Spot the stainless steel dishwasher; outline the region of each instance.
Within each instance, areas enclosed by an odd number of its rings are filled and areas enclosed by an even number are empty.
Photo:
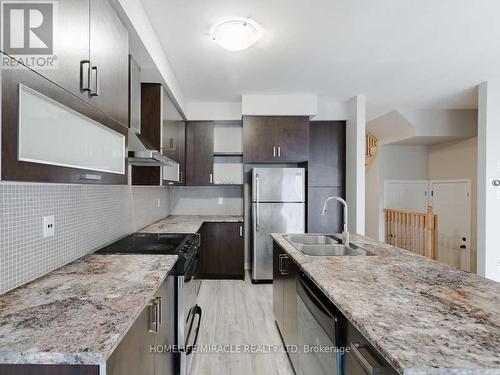
[[[298,275],[297,282],[297,290],[298,342],[300,350],[298,364],[298,374],[303,375],[321,375],[325,374],[334,375],[343,375],[343,353],[340,349],[341,337],[342,331],[341,327],[342,321],[340,314],[336,312],[332,305],[310,280],[304,275]]]

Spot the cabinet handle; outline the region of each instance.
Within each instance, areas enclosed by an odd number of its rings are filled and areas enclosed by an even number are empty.
[[[281,156],[281,150],[280,152],[281,148],[282,147],[278,146],[278,158],[282,157]]]
[[[362,354],[359,350],[359,348],[362,348],[366,346],[358,342],[354,342],[350,344],[351,352],[352,350],[353,355],[360,364],[365,370],[368,374],[372,375],[379,374],[383,374],[387,371],[383,371],[386,369],[381,365],[377,364],[376,368],[372,366],[369,362]]]
[[[276,155],[276,146],[273,146],[273,156],[275,159]]]
[[[241,225],[239,228],[239,233],[240,237],[243,237],[243,228]]]
[[[153,301],[154,311],[154,317],[155,315],[154,322],[154,332],[157,333],[159,332],[159,324],[160,326],[159,317],[159,304],[158,300],[155,299],[154,303]]]
[[[180,171],[179,174],[179,181],[181,184],[183,180],[182,179],[182,171]]]
[[[213,182],[213,175],[214,174],[210,173],[209,178],[209,183],[212,184]]]
[[[157,321],[159,326],[160,325],[162,324],[162,298],[160,297],[158,297],[156,298],[157,304],[158,314],[157,312],[158,319]]]
[[[260,229],[260,220],[259,211],[260,207],[259,202],[260,182],[260,179],[258,173],[256,176],[256,191],[255,216],[256,216],[255,220],[256,222],[255,227],[256,231],[259,231]]]
[[[83,92],[89,92],[90,90],[90,78],[91,74],[90,71],[91,67],[91,63],[90,60],[84,60],[80,61],[80,90]],[[85,66],[87,66],[86,70]]]
[[[285,269],[284,262],[284,261],[288,259],[288,256],[284,254],[279,254],[279,271],[281,275],[287,275],[288,273],[289,272]]]
[[[101,175],[93,174],[83,174],[79,176],[81,180],[98,181],[102,180],[102,176]]]
[[[90,95],[93,96],[99,96],[99,86],[98,71],[98,67],[93,65],[91,69],[94,74],[94,82],[95,86],[94,91],[90,91]]]
[[[149,332],[156,333],[158,332],[158,312],[157,305],[156,301],[152,301],[148,304],[149,312],[149,317],[150,321],[149,326]]]

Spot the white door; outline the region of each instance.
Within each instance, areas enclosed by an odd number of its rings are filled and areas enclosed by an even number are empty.
[[[438,261],[466,271],[470,271],[471,218],[471,206],[470,181],[466,180],[452,181],[430,181],[431,199],[430,199],[434,213],[438,215]]]

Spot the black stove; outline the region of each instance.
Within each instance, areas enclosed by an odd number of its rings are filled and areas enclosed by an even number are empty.
[[[134,233],[119,240],[95,252],[97,254],[157,254],[178,255],[179,259],[176,265],[178,273],[184,273],[193,259],[197,257],[199,243],[199,239],[198,235],[190,234],[175,234],[153,233]]]

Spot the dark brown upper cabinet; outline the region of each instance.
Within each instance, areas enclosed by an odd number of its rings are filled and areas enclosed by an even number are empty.
[[[184,121],[177,121],[163,120],[163,154],[179,163],[179,181],[169,181],[168,185],[185,185],[186,167],[186,125]]]
[[[156,150],[160,150],[162,141],[162,94],[163,88],[161,84],[157,83],[141,83],[140,111],[140,133]],[[162,182],[161,171],[161,166],[132,166],[132,185],[145,185],[160,186]]]
[[[58,15],[55,19],[54,47],[55,46],[54,54],[58,57],[53,62],[55,68],[38,67],[36,64],[29,67],[41,74],[48,79],[62,87],[77,96],[85,100],[89,99],[88,92],[81,91],[81,69],[85,74],[88,72],[89,64],[84,62],[89,60],[89,0],[65,0],[58,3]]]
[[[180,184],[185,174],[183,170],[185,163],[185,126],[184,122],[179,120],[181,116],[175,108],[169,96],[165,93],[162,85],[158,83],[141,83],[141,89],[140,112],[141,120],[140,133],[153,147],[161,152],[168,157],[179,163],[179,171],[175,165],[162,167],[158,166],[134,166],[132,170],[132,185],[169,185]]]
[[[170,96],[164,91],[162,102],[162,141],[161,150],[164,155],[177,162],[179,166],[168,166],[163,169],[163,175],[164,185],[185,185],[186,181],[186,126],[183,117],[178,108]]]
[[[309,150],[309,124],[308,117],[304,116],[243,116],[243,123],[244,155],[244,162],[302,162],[308,160]]]
[[[274,161],[276,158],[277,131],[275,117],[251,116],[243,116],[243,153],[245,162],[258,161]]]
[[[72,94],[90,103],[124,126],[128,126],[128,33],[108,0],[66,0],[58,2],[58,15],[55,19],[54,47],[55,62],[54,68],[40,67],[30,65],[29,68],[34,70],[49,80],[63,88]]]
[[[310,123],[310,147],[308,169],[308,185],[319,187],[337,187],[345,185],[346,155],[346,125],[345,121],[319,121]]]
[[[161,84],[157,83],[141,83],[141,129],[140,134],[157,150],[161,150],[162,146],[162,94],[163,88]]]
[[[128,68],[129,64],[128,57],[129,46],[127,29],[123,25],[110,3],[106,0],[90,0],[90,54],[89,59],[91,63],[90,80],[90,99],[91,103],[125,126],[128,126]]]
[[[214,123],[209,121],[186,122],[186,184],[190,186],[206,186],[214,184],[213,174],[214,154]]]
[[[1,91],[2,111],[1,116],[2,134],[1,138],[2,146],[2,168],[1,172],[2,180],[17,181],[67,183],[118,184],[127,184],[126,150],[128,138],[128,130],[116,121],[78,97],[71,95],[64,89],[28,68],[2,69]]]
[[[309,233],[337,233],[342,230],[343,213],[341,204],[332,206],[324,216],[320,214],[324,201],[331,196],[339,196],[345,198],[346,158],[346,121],[319,121],[310,123],[310,149],[308,167],[308,212],[307,227]]]

